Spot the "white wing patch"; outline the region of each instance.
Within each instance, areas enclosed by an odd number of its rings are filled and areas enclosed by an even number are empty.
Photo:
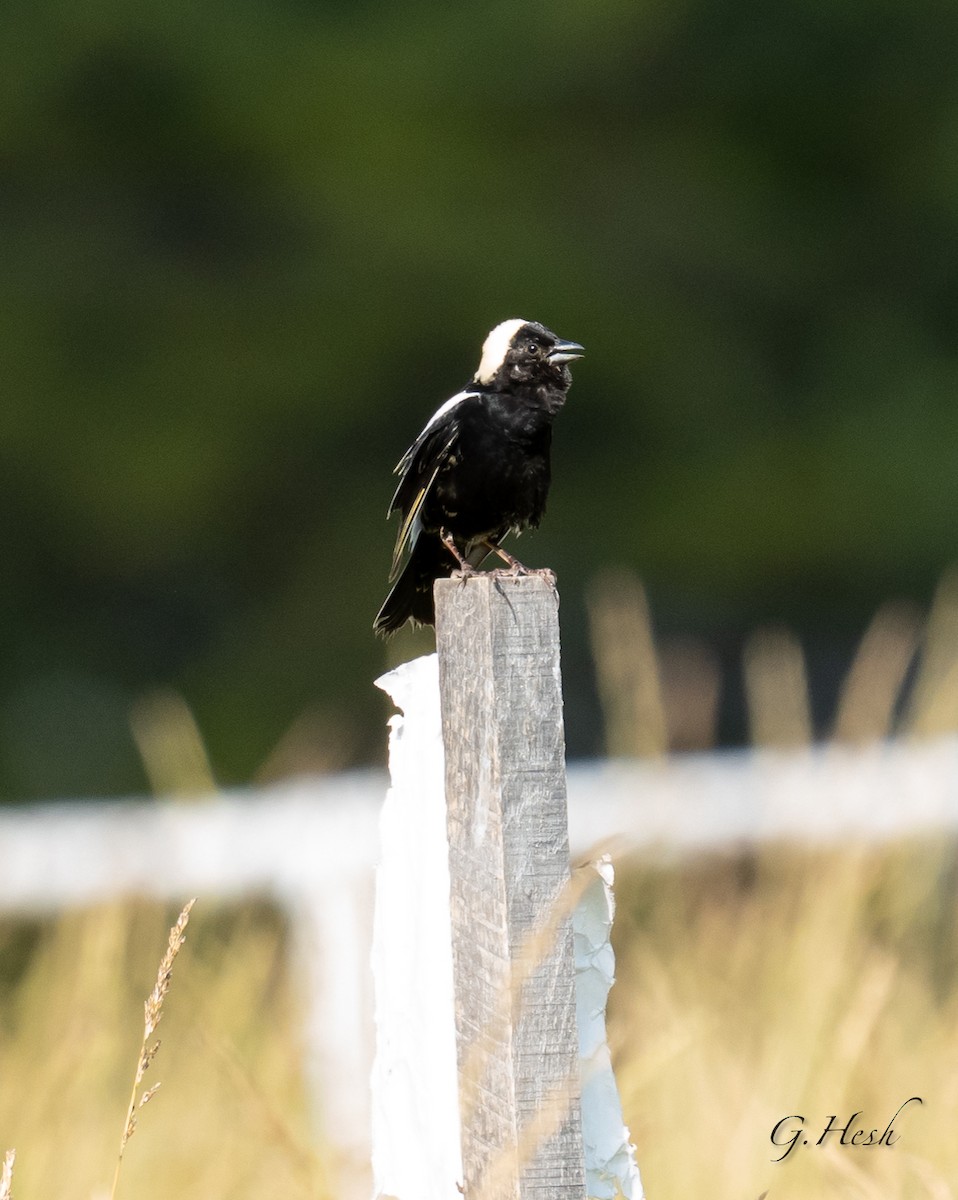
[[[443,403],[440,407],[432,416],[423,428],[416,442],[421,442],[424,436],[450,412],[464,401],[480,394],[475,392],[465,390],[458,393]]]
[[[484,342],[480,364],[474,379],[481,383],[489,383],[502,365],[515,335],[528,322],[523,319],[516,318],[502,322],[491,331]]]

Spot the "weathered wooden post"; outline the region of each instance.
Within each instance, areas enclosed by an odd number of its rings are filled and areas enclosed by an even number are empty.
[[[549,578],[482,573],[463,580],[441,580],[435,585],[437,642],[445,763],[457,1049],[465,1195],[472,1200],[581,1200],[586,1194],[581,1127],[572,924],[567,910],[555,921],[555,909],[569,878],[565,764],[556,590]],[[555,928],[546,948],[531,944],[550,921]]]

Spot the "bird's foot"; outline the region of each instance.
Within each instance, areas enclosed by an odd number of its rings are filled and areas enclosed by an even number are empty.
[[[460,585],[463,586],[469,578],[479,573],[472,565],[464,561],[461,567],[451,572],[451,578],[458,580]]]
[[[528,568],[519,562],[509,568],[497,570],[493,573],[503,578],[536,577],[543,578],[555,587],[556,579],[555,573],[549,568]]]
[[[459,565],[459,572],[466,574],[471,573],[473,569],[471,565],[463,556],[460,552],[451,534],[442,528],[439,533],[440,540],[444,546],[449,552]]]
[[[542,568],[528,569],[527,574],[545,579],[548,582],[555,588],[556,582],[556,576],[553,570],[547,567]]]
[[[533,573],[516,558],[493,541],[488,540],[483,543],[489,551],[497,555],[508,566],[508,570],[501,570],[497,573],[504,575],[518,576]]]
[[[497,545],[488,543],[490,549],[509,565],[507,569],[496,572],[502,576],[515,578],[521,576],[540,577],[546,579],[554,588],[556,581],[554,572],[549,568],[528,568],[512,555]]]

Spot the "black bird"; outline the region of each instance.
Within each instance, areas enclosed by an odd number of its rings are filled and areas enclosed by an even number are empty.
[[[376,632],[387,637],[407,622],[434,624],[433,582],[459,569],[467,574],[494,552],[518,574],[527,570],[499,544],[507,533],[538,526],[544,512],[550,481],[550,451],[553,420],[563,404],[572,381],[568,363],[583,356],[583,346],[560,338],[539,323],[514,318],[497,325],[486,338],[478,370],[471,384],[443,404],[431,418],[395,468],[400,479],[386,515],[400,509],[402,516],[389,579],[394,583],[373,625]],[[399,567],[405,552],[409,555],[400,573]]]

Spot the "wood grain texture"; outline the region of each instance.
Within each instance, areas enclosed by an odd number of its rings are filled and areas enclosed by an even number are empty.
[[[585,1190],[580,1120],[574,965],[571,925],[567,912],[556,920],[556,903],[569,878],[569,861],[557,595],[548,578],[483,573],[465,580],[440,580],[435,586],[450,858],[452,928],[465,1185],[469,1200],[582,1200]]]

